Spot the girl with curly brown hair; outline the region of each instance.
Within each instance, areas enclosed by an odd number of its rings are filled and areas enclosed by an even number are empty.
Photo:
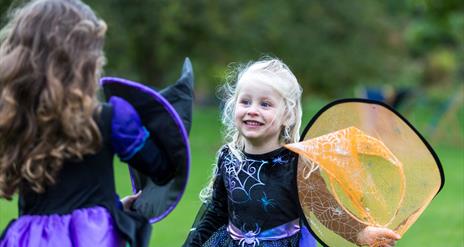
[[[116,195],[113,171],[113,157],[115,153],[139,172],[147,175],[154,183],[165,184],[174,177],[174,166],[170,166],[164,151],[149,138],[150,134],[141,122],[138,113],[125,99],[112,96],[108,104],[101,104],[97,99],[98,82],[104,61],[103,48],[107,26],[88,6],[78,0],[33,0],[12,12],[10,20],[0,33],[0,197],[10,200],[16,192],[19,196],[19,218],[11,222],[0,237],[0,246],[119,246],[127,244],[133,246],[147,246],[151,230],[148,219],[124,210]]]

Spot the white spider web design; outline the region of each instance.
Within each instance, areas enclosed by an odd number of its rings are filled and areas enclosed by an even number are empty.
[[[228,189],[228,196],[231,201],[235,203],[243,203],[252,199],[250,193],[253,188],[259,185],[265,186],[260,177],[260,172],[263,166],[269,162],[264,160],[245,159],[241,162],[231,154],[227,154],[224,158],[223,162],[226,175],[225,179],[226,185]]]
[[[379,141],[364,134],[358,129],[351,127],[300,143],[293,145],[303,153],[299,161],[297,181],[298,182],[300,202],[307,219],[314,231],[323,239],[330,239],[330,246],[351,246],[356,243],[356,237],[360,230],[369,225],[388,225],[397,213],[404,196],[404,178],[402,171],[402,165],[390,151]],[[375,171],[379,174],[389,173],[388,182],[380,176],[373,176],[377,173],[371,171]],[[316,161],[322,170],[313,170]],[[368,159],[362,158],[367,155],[372,157]],[[376,171],[373,166],[371,162],[375,162]],[[333,237],[337,235],[343,238]]]
[[[350,241],[352,245],[356,240],[357,235],[360,230],[364,228],[363,224],[355,220],[349,215],[345,211],[328,191],[324,180],[317,169],[308,177],[298,176],[299,192],[300,203],[305,215],[309,216],[311,215],[316,217],[307,217],[308,222],[313,230],[321,237],[323,237],[327,234],[333,234],[335,233],[343,237],[338,246],[343,246],[350,245],[346,240]],[[298,174],[304,174],[308,172],[302,170],[304,166],[299,166]],[[334,232],[328,232],[324,229],[321,229],[321,227],[330,229]],[[301,158],[298,162],[304,162]]]
[[[404,179],[401,162],[379,141],[365,134],[356,128],[351,127],[323,136],[319,137],[305,143],[307,145],[298,144],[298,148],[304,151],[305,155],[309,155],[320,162],[324,171],[328,176],[327,184],[331,187],[330,189],[339,202],[345,207],[351,204],[349,211],[354,214],[353,216],[362,222],[369,225],[373,224],[388,225],[393,218],[402,202],[404,195]],[[376,177],[372,170],[373,163],[378,167],[383,167],[382,170],[376,170],[380,173],[384,173],[391,172],[390,177]],[[342,188],[342,194],[346,194],[348,200],[344,200],[338,195],[337,188]],[[398,176],[402,179],[396,182],[393,178]],[[371,206],[376,206],[373,212]],[[372,156],[368,159],[364,157]]]

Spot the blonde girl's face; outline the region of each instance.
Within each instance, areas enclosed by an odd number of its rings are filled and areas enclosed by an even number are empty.
[[[279,145],[279,135],[280,135],[283,123],[284,101],[281,95],[269,85],[251,82],[243,82],[240,86],[235,107],[235,124],[239,132],[245,139],[245,141],[251,143],[255,146],[259,146],[273,144]]]

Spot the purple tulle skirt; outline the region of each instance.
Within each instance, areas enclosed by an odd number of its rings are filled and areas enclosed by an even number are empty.
[[[0,247],[59,247],[78,247],[97,246],[106,247],[121,246],[123,243],[114,224],[113,220],[109,212],[103,207],[88,208],[75,210],[70,214],[64,215],[57,215],[37,216],[25,215],[20,217],[10,225],[0,243]]]

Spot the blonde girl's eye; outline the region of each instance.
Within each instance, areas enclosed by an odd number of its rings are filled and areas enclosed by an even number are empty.
[[[272,106],[272,104],[271,103],[267,101],[263,101],[262,103],[261,101],[261,106],[264,108],[268,108]]]
[[[238,102],[240,102],[240,104],[247,106],[251,105],[251,101],[247,99],[242,99]]]

